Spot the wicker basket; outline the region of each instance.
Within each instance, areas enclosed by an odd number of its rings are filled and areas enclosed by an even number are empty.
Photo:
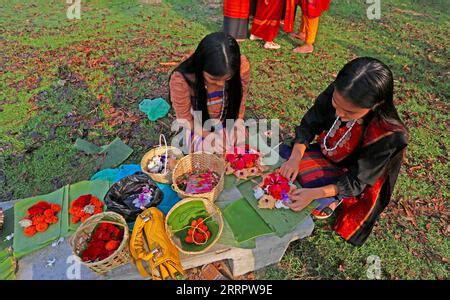
[[[150,176],[153,180],[157,182],[166,184],[168,183],[172,183],[172,172],[168,171],[164,173],[150,173],[147,168],[149,162],[153,157],[157,155],[161,155],[165,154],[167,156],[173,155],[179,159],[183,157],[183,152],[176,147],[171,146],[167,146],[167,143],[164,135],[160,135],[159,146],[156,147],[147,152],[143,157],[141,161],[141,170],[146,174]],[[162,145],[162,138],[164,141],[164,145]]]
[[[187,198],[180,201],[171,208],[167,215],[165,219],[165,229],[168,236],[177,249],[181,252],[189,255],[205,253],[212,247],[216,244],[222,234],[223,230],[224,223],[222,214],[220,209],[214,204],[210,201],[206,199],[202,198],[192,197],[194,198]],[[168,224],[169,216],[171,216],[177,208],[191,201],[203,201],[206,210],[213,220],[217,223],[219,227],[218,231],[216,235],[208,246],[201,250],[197,251],[189,251],[182,248],[180,239],[171,231]]]
[[[225,162],[222,158],[210,153],[204,152],[196,152],[182,158],[177,164],[172,174],[172,189],[182,198],[192,197],[197,198],[204,198],[214,202],[223,190],[224,186],[225,166]],[[185,192],[180,189],[176,183],[177,178],[185,174],[191,173],[194,171],[206,171],[210,170],[218,174],[219,178],[219,181],[212,191],[207,193],[191,194]]]
[[[82,223],[70,240],[69,243],[72,249],[72,253],[78,257],[80,257],[82,251],[86,248],[91,236],[98,224],[103,223],[110,223],[124,228],[124,233],[123,239],[117,250],[111,255],[102,261],[94,262],[83,262],[80,258],[80,262],[85,265],[93,271],[99,274],[103,274],[130,261],[129,242],[128,244],[129,234],[128,226],[124,218],[120,215],[114,212],[105,212],[91,216],[83,223]]]

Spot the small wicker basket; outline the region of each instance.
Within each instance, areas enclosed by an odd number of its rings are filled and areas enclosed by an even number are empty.
[[[187,198],[180,201],[171,208],[167,215],[165,219],[165,229],[168,236],[177,249],[181,252],[189,255],[205,253],[206,252],[217,243],[223,231],[224,223],[222,214],[220,209],[215,204],[208,200],[203,198]],[[202,201],[204,205],[206,210],[213,220],[218,224],[219,228],[217,234],[213,238],[212,242],[208,246],[201,250],[197,251],[189,251],[182,248],[180,239],[172,232],[168,223],[169,218],[174,212],[177,208],[182,206],[187,203],[191,202],[193,201]]]
[[[69,243],[72,249],[72,253],[79,258],[80,262],[96,273],[103,274],[130,261],[129,242],[128,244],[129,234],[128,226],[124,218],[120,215],[114,212],[104,212],[92,216],[83,223],[82,223],[73,236],[69,239]],[[86,248],[91,236],[99,223],[108,223],[123,227],[124,231],[123,239],[120,245],[114,253],[105,259],[97,262],[83,262],[80,257],[81,253]]]
[[[153,180],[157,182],[166,184],[168,183],[172,183],[172,172],[167,169],[167,164],[165,167],[165,173],[150,173],[148,169],[148,163],[153,157],[157,155],[161,155],[166,154],[166,163],[167,161],[167,157],[174,155],[178,159],[183,158],[183,152],[176,147],[171,146],[167,146],[167,142],[164,135],[160,135],[159,146],[156,147],[148,151],[143,157],[141,161],[141,170],[146,174],[150,176]],[[164,145],[162,145],[162,138],[164,141]]]
[[[205,152],[195,152],[180,159],[175,168],[172,174],[172,189],[182,198],[192,197],[197,198],[204,198],[214,202],[223,190],[224,186],[225,166],[225,162],[222,158],[217,156],[217,155]],[[191,173],[194,171],[207,171],[210,170],[218,174],[219,178],[219,181],[212,191],[207,193],[193,194],[186,193],[186,192],[181,190],[176,183],[177,178],[185,174]]]

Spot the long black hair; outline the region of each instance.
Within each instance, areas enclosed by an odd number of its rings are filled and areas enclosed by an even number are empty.
[[[210,118],[207,108],[207,94],[203,72],[204,71],[215,77],[221,77],[227,75],[233,76],[226,82],[224,98],[228,102],[223,104],[227,108],[224,113],[225,119],[230,119],[237,120],[242,97],[242,85],[240,73],[241,63],[241,57],[239,45],[233,37],[222,32],[216,32],[208,35],[202,39],[194,53],[186,60],[179,65],[173,72],[177,71],[180,72],[194,91],[194,97],[192,100],[192,106],[194,110],[202,112],[202,121],[203,123]],[[185,76],[188,74],[195,74],[195,81],[191,81]]]
[[[335,83],[336,90],[344,97],[358,107],[372,109],[375,117],[386,122],[399,126],[405,131],[407,131],[401,120],[393,102],[394,92],[394,82],[392,72],[389,67],[379,60],[369,57],[361,57],[353,60],[346,64],[338,74]]]

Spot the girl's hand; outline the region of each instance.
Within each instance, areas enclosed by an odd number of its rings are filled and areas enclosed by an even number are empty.
[[[307,207],[311,202],[318,198],[319,198],[317,194],[316,189],[301,188],[299,189],[294,190],[288,194],[289,197],[292,202],[293,203],[287,206],[294,211],[300,211]]]
[[[295,180],[299,172],[299,162],[297,159],[291,158],[284,163],[283,163],[280,169],[280,172],[282,176],[283,176],[292,182]]]

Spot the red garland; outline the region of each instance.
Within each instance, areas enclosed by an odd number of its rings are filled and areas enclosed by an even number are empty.
[[[209,230],[208,226],[204,223],[204,219],[203,218],[199,218],[197,219],[192,221],[191,223],[191,227],[188,231],[188,234],[185,239],[185,242],[189,244],[193,244],[200,245],[204,244],[208,241],[211,236],[211,232]]]
[[[114,253],[119,247],[123,239],[124,233],[124,229],[118,227],[112,224],[108,223],[101,223],[96,229],[92,235],[87,247],[81,254],[81,259],[85,262],[91,262],[100,261],[105,259]]]
[[[283,194],[286,195],[290,190],[289,180],[277,172],[276,172],[269,174],[265,177],[263,182],[262,189],[265,190],[267,189],[269,194],[273,197],[278,200],[282,200],[283,198]]]

